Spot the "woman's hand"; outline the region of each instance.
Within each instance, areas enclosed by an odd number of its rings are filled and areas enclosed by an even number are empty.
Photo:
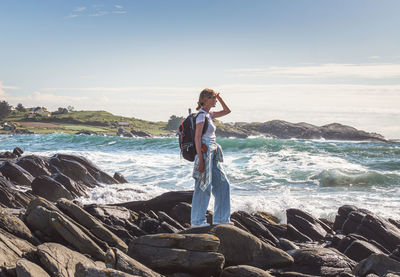
[[[205,169],[205,166],[204,159],[200,159],[198,163],[198,171],[201,173],[203,173]]]

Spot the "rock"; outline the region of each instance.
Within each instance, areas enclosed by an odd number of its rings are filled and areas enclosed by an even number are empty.
[[[57,168],[59,172],[63,173],[64,174],[72,179],[76,182],[78,183],[82,183],[91,188],[95,187],[100,185],[97,181],[89,172],[83,165],[76,161],[67,159],[57,158],[57,154],[56,156],[51,158],[50,160],[50,164]]]
[[[126,273],[137,275],[145,277],[160,277],[163,276],[154,271],[137,261],[127,255],[120,250],[116,248],[111,248],[113,249],[109,249],[106,255],[106,260],[107,266]]]
[[[143,220],[139,226],[142,230],[149,234],[155,234],[158,232],[158,228],[160,224],[160,223],[157,219],[151,218],[147,218]]]
[[[13,153],[9,151],[4,151],[6,152],[0,152],[0,161],[9,160],[15,160],[18,156]]]
[[[388,273],[393,272],[400,272],[400,262],[397,261],[390,258],[386,255],[382,254],[371,254],[368,258],[363,260],[359,263],[357,265],[354,269],[354,274],[357,276],[364,276],[371,273],[376,274],[379,276],[383,276]]]
[[[77,277],[110,277],[108,276],[117,277],[140,277],[137,275],[133,275],[120,271],[112,269],[106,268],[108,269],[102,269],[94,267],[85,266],[80,263],[78,263],[76,267],[76,272],[74,276]]]
[[[351,272],[355,265],[355,262],[344,255],[335,249],[331,248],[310,248],[306,249],[291,250],[287,252],[294,258],[294,264],[290,267],[286,268],[285,271],[292,271],[301,273],[305,274],[323,276],[336,276],[344,272]]]
[[[298,249],[300,248],[295,244],[289,240],[288,240],[284,238],[280,238],[279,241],[280,248],[284,250],[284,251]]]
[[[51,225],[55,231],[68,242],[72,245],[78,250],[83,253],[88,254],[94,258],[99,259],[103,261],[105,260],[105,252],[87,235],[78,227],[64,217],[59,214],[55,212],[51,212]]]
[[[0,166],[0,173],[14,183],[21,186],[30,186],[33,180],[33,176],[28,172],[17,164],[8,161],[4,161]]]
[[[52,176],[52,178],[61,184],[75,197],[80,197],[82,196],[87,197],[86,188],[84,185],[77,183],[73,180],[67,176],[61,173],[56,173],[56,174]]]
[[[289,224],[287,224],[287,232],[290,239],[295,241],[302,242],[310,242],[313,240],[307,236],[296,229],[293,225]]]
[[[313,217],[309,214],[303,211],[296,209],[287,209],[286,211],[288,224],[293,225],[297,230],[301,230],[301,233],[312,239],[317,241],[324,239],[327,234],[327,232],[322,226],[321,222]]]
[[[179,231],[179,230],[169,224],[165,222],[161,222],[157,229],[157,232],[155,233],[178,233]]]
[[[22,157],[20,156],[24,153],[22,149],[18,147],[16,147],[15,149],[14,147],[13,154],[19,157]]]
[[[366,214],[362,220],[362,221],[358,227],[358,233],[362,235],[367,239],[374,240],[390,251],[396,250],[397,245],[400,245],[400,229],[399,229],[388,221],[373,214]]]
[[[218,276],[224,264],[224,256],[221,254],[213,252],[195,251],[174,248],[156,247],[140,244],[136,244],[134,239],[129,246],[129,256],[158,272],[165,274],[175,272],[186,272],[198,275],[199,276]]]
[[[108,247],[106,243],[96,237],[83,226],[76,222],[71,218],[64,214],[52,203],[42,198],[37,198],[30,203],[25,214],[26,221],[29,227],[33,230],[39,230],[41,234],[45,234],[44,241],[55,241],[70,244],[83,253],[90,255],[103,261],[105,257],[104,249]]]
[[[335,218],[334,225],[333,223],[333,228],[335,231],[338,230],[342,230],[343,223],[344,223],[347,218],[347,215],[352,211],[358,210],[357,209],[357,207],[350,205],[342,205],[338,210],[338,214]]]
[[[248,213],[244,211],[237,211],[239,212],[235,212],[230,216],[233,218],[237,220],[243,225],[254,235],[259,238],[264,238],[272,242],[271,245],[275,246],[279,244],[279,240],[261,223],[255,218]]]
[[[34,259],[36,254],[36,248],[30,243],[7,232],[0,228],[0,257],[1,267],[8,268],[15,268],[17,261],[21,259],[21,258]]]
[[[128,246],[119,238],[107,229],[94,217],[74,203],[66,199],[61,199],[57,201],[57,205],[61,210],[72,218],[79,223],[85,227],[93,234],[98,238],[104,241],[111,246],[116,247],[125,252],[128,250]]]
[[[139,224],[138,219],[139,217],[137,213],[128,209],[123,207],[102,205],[95,204],[91,204],[84,207],[84,209],[97,218],[106,224],[109,229],[119,236],[123,235],[122,232],[129,232],[127,237],[119,237],[126,242],[131,240],[131,236],[140,236],[148,234],[135,224]]]
[[[185,228],[178,222],[169,216],[169,215],[162,211],[158,211],[160,212],[157,212],[158,217],[160,221],[164,221],[166,222],[170,225],[179,230],[184,230]]]
[[[226,266],[243,265],[248,265],[258,267],[262,269],[287,267],[293,263],[293,258],[285,252],[262,241],[255,236],[234,226],[226,225],[220,225],[203,228],[196,228],[185,230],[180,232],[181,234],[192,233],[208,233],[214,235],[220,239],[220,246],[218,252],[224,255]]]
[[[342,233],[344,234],[357,233],[358,231],[358,226],[362,221],[365,215],[370,213],[372,213],[367,210],[359,209],[358,210],[350,212],[347,216],[346,220],[345,221],[342,226]]]
[[[365,241],[359,240],[354,240],[347,248],[344,252],[345,255],[353,260],[358,262],[369,257],[372,254],[383,254],[381,250],[370,243]]]
[[[152,136],[148,133],[143,131],[132,129],[130,130],[132,131],[130,131],[133,136],[138,137],[150,137]]]
[[[50,277],[50,275],[43,269],[40,266],[25,259],[20,259],[16,264],[16,271],[17,277]]]
[[[190,226],[191,209],[191,205],[189,203],[183,202],[179,202],[171,209],[170,213],[167,213],[170,215],[182,225],[186,225],[185,224]]]
[[[40,244],[39,243],[39,241],[32,234],[30,230],[21,219],[8,212],[8,210],[3,208],[0,208],[0,228],[1,228],[14,235],[20,238],[28,241],[34,245]]]
[[[53,157],[57,158],[70,161],[74,161],[78,163],[88,170],[88,171],[92,177],[93,176],[98,182],[106,184],[116,184],[119,182],[105,172],[103,171],[89,160],[82,156],[63,154],[57,154]]]
[[[73,199],[73,197],[69,191],[65,189],[63,185],[50,177],[45,175],[41,175],[43,176],[39,176],[34,179],[31,185],[32,189],[32,192],[37,195],[45,198],[49,200],[54,202],[61,198]]]
[[[18,160],[17,164],[23,168],[30,173],[33,177],[37,177],[43,175],[45,175],[50,176],[51,174],[50,169],[49,171],[50,165],[44,158],[32,155],[29,156],[26,156]]]
[[[114,176],[112,177],[120,183],[122,184],[123,183],[129,183],[129,182],[121,173],[115,172]]]
[[[191,203],[193,191],[172,191],[163,194],[152,199],[144,201],[135,201],[117,204],[113,205],[125,207],[129,209],[134,211],[138,211],[147,212],[151,210],[156,211],[163,211],[169,214],[171,209],[178,203],[183,202]]]
[[[92,260],[83,255],[64,246],[60,244],[54,243],[45,243],[38,246],[38,253],[41,263],[47,270],[52,276],[66,277],[70,277],[75,276],[76,270],[76,266],[79,262],[86,266],[97,267],[99,266]]]
[[[133,137],[134,135],[128,131],[122,128],[119,128],[116,135],[118,136],[125,137]]]
[[[177,248],[196,251],[206,251],[213,252],[217,251],[220,244],[219,239],[213,235],[205,234],[156,234],[154,235],[148,235],[136,238],[134,241],[135,244],[140,245],[145,245],[157,247]]]
[[[29,192],[25,192],[21,191],[18,189],[16,187],[13,183],[9,181],[0,173],[0,205],[1,203],[4,207],[13,208],[19,208],[23,207],[25,208],[29,203],[33,197]]]
[[[240,266],[235,266],[227,267],[222,271],[221,277],[245,277],[243,276],[250,277],[272,277],[272,275],[265,271],[256,267],[254,267],[246,265],[238,265]]]

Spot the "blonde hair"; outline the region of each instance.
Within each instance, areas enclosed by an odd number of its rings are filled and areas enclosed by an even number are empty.
[[[210,97],[216,95],[215,91],[211,89],[207,88],[206,88],[202,90],[199,96],[199,101],[197,102],[198,106],[197,106],[196,110],[200,110],[205,103],[206,100]]]

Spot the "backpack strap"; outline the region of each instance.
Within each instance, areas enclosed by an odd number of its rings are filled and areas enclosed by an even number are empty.
[[[207,116],[205,116],[205,121],[203,126],[202,135],[205,133],[208,128],[208,124],[209,124],[208,120],[209,120]],[[195,123],[197,118],[197,117],[200,113],[204,113],[204,114],[207,112],[203,111],[200,110],[195,117]]]

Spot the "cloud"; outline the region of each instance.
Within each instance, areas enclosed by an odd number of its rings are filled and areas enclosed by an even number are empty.
[[[382,57],[380,56],[370,56],[367,58],[372,59],[379,59]]]
[[[102,5],[92,5],[88,7],[83,6],[77,7],[67,16],[64,18],[75,18],[79,16],[99,17],[111,14],[126,14],[127,12],[122,5],[106,5],[100,4]]]
[[[88,15],[94,17],[100,16],[103,16],[109,14],[109,12],[107,11],[98,11],[96,12]]]
[[[5,90],[5,89],[10,90],[17,90],[21,88],[14,86],[7,86],[3,84],[3,81],[0,81],[0,100],[7,100],[8,95]]]
[[[254,68],[242,68],[225,70],[225,72],[235,73],[237,77],[252,77],[275,76],[279,76],[293,78],[317,78],[319,79],[324,78],[353,77],[377,79],[390,78],[395,78],[400,77],[400,64],[385,63],[379,64],[374,64],[325,64],[317,65],[295,66],[277,66]]]
[[[86,7],[78,7],[73,10],[75,12],[81,12],[87,9]]]

